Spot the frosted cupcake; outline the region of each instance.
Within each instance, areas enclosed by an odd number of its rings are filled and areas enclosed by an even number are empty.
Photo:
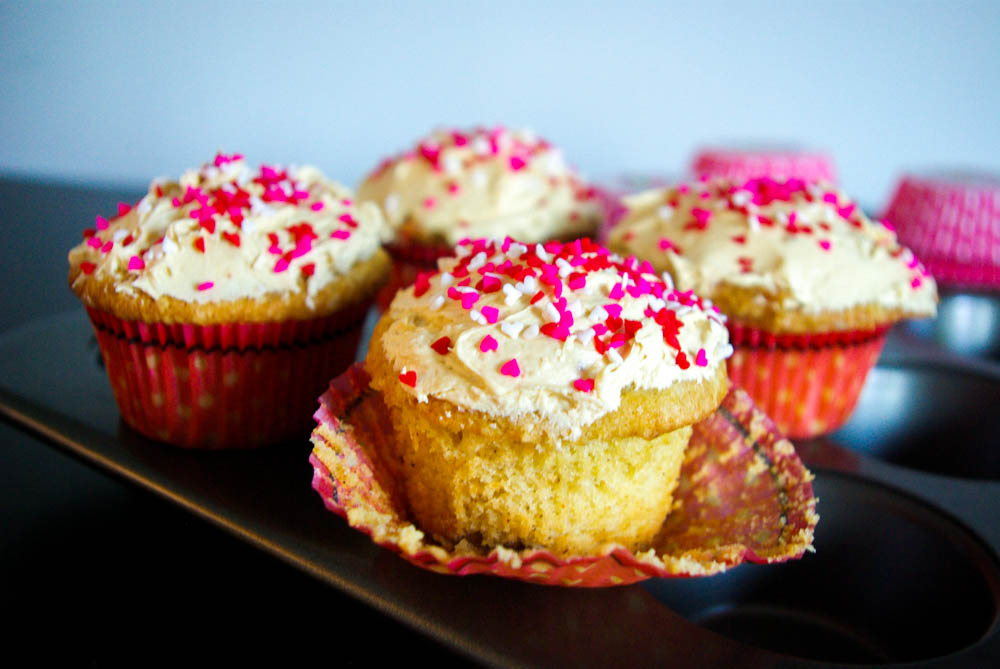
[[[316,397],[331,377],[344,369],[354,357],[366,308],[388,272],[388,258],[380,246],[388,231],[376,206],[354,204],[347,189],[328,180],[315,168],[248,167],[239,155],[219,155],[214,161],[173,180],[154,180],[146,196],[135,206],[120,205],[117,218],[97,217],[95,228],[84,231],[84,241],[69,253],[69,285],[85,304],[96,331],[113,390],[125,421],[146,436],[186,447],[227,448],[259,446],[307,432]]]
[[[727,316],[735,353],[729,363],[730,376],[791,436],[803,437],[827,432],[839,426],[852,410],[865,377],[880,352],[888,327],[901,319],[934,316],[937,297],[935,283],[914,255],[899,243],[891,229],[870,220],[843,193],[832,187],[797,180],[777,181],[765,178],[739,182],[723,180],[646,192],[627,199],[628,214],[610,236],[609,247],[623,253],[634,253],[651,262],[656,269],[671,272],[679,288],[693,290],[712,300]]]
[[[507,238],[503,243],[480,240],[459,243],[456,257],[441,258],[437,273],[421,274],[413,286],[399,292],[376,329],[365,365],[391,414],[393,435],[387,461],[418,527],[448,546],[465,541],[477,546],[542,547],[561,555],[593,552],[610,542],[635,550],[649,545],[667,513],[693,423],[712,413],[726,394],[725,358],[732,352],[722,317],[692,293],[677,291],[647,263],[617,257],[589,241],[525,245]]]
[[[599,195],[565,163],[560,151],[528,130],[487,129],[482,127],[469,130],[440,130],[419,141],[415,149],[384,161],[360,184],[358,199],[378,203],[395,234],[388,247],[397,269],[397,285],[410,285],[419,270],[433,270],[436,259],[450,252],[454,244],[465,238],[501,238],[508,236],[528,243],[593,237],[600,219]]]

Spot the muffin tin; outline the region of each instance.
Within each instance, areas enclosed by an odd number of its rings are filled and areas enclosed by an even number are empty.
[[[485,576],[447,577],[418,570],[325,511],[310,487],[309,439],[249,453],[187,453],[151,442],[128,429],[120,420],[82,309],[30,324],[0,337],[0,414],[93,466],[157,494],[475,659],[505,665],[663,663],[684,666],[919,662],[928,665],[996,666],[1000,661],[1000,413],[993,408],[1000,393],[1000,365],[970,363],[904,337],[892,338],[880,365],[872,371],[854,416],[837,434],[797,444],[803,458],[815,473],[820,517],[814,553],[785,565],[744,565],[710,578],[653,580],[634,586],[581,591],[519,583]]]

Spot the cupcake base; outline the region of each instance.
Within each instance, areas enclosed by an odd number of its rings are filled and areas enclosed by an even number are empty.
[[[366,308],[358,306],[318,319],[272,323],[240,323],[209,326],[152,324],[123,320],[101,310],[88,308],[114,395],[125,423],[151,439],[186,448],[221,449],[253,448],[308,434],[310,411],[331,377],[346,369],[354,360]]]
[[[355,365],[331,383],[315,415],[318,425],[313,434],[313,485],[328,509],[346,518],[351,525],[415,565],[442,573],[463,575],[485,573],[542,584],[584,587],[623,585],[654,577],[702,576],[720,572],[743,562],[773,563],[797,558],[810,549],[817,518],[809,471],[802,464],[791,445],[741,390],[731,391],[715,414],[694,425],[670,511],[647,552],[634,553],[613,541],[586,555],[559,556],[544,548],[517,549],[501,546],[489,549],[463,542],[451,548],[438,545],[408,517],[401,487],[387,463],[392,435],[387,408],[361,365]]]
[[[885,343],[888,325],[874,329],[816,334],[778,335],[730,321],[730,338],[736,352],[727,362],[730,379],[734,385],[742,387],[787,436],[794,438],[807,438],[831,432],[846,422],[856,404],[868,372],[875,363]]]

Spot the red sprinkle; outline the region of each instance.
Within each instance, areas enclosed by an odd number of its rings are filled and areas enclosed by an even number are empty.
[[[429,277],[431,274],[422,272],[417,275],[414,287],[414,297],[420,297],[428,291],[430,287]]]
[[[445,355],[451,350],[451,342],[450,338],[446,336],[442,336],[431,344],[431,348],[441,355]]]
[[[221,234],[222,238],[231,244],[236,247],[240,247],[241,241],[239,234],[223,231]]]
[[[594,385],[594,379],[590,378],[579,378],[581,379],[574,380],[573,383],[574,388],[582,392],[588,393],[593,391]]]
[[[521,371],[515,357],[501,366],[501,373],[508,376],[515,377],[515,378],[520,376]]]
[[[198,237],[193,244],[196,249],[201,253],[205,253],[205,242],[203,237]]]
[[[313,276],[315,269],[315,263],[309,263],[302,265],[301,270],[302,274],[307,277]]]
[[[95,263],[85,262],[81,262],[80,267],[81,271],[86,275],[91,275],[95,271],[96,267]]]
[[[400,373],[399,380],[404,384],[415,388],[417,377],[416,372],[412,370],[406,372]]]
[[[685,353],[683,351],[679,351],[675,359],[676,364],[683,370],[689,369],[690,364]]]
[[[484,353],[497,350],[498,346],[498,343],[495,338],[490,335],[486,335],[481,341],[479,345],[480,351]]]

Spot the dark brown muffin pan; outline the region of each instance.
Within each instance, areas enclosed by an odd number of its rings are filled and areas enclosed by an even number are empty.
[[[36,322],[0,337],[0,415],[99,469],[160,496],[478,661],[509,666],[587,666],[668,664],[672,666],[820,666],[916,663],[922,666],[1000,666],[1000,409],[1000,368],[987,362],[972,363],[901,339],[889,345],[880,366],[873,370],[851,422],[832,436],[798,444],[800,454],[814,472],[820,519],[813,553],[782,565],[743,565],[711,578],[653,580],[627,587],[580,590],[526,584],[485,576],[451,577],[418,570],[328,513],[311,489],[308,438],[251,453],[191,453],[145,440],[122,424],[91,340],[83,309]]]

